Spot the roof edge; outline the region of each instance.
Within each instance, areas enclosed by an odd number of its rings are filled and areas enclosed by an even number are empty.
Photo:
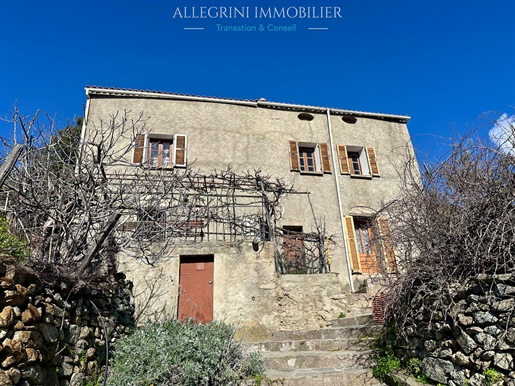
[[[120,95],[151,98],[155,98],[196,101],[242,105],[253,107],[264,107],[291,110],[307,110],[312,112],[323,113],[329,111],[334,114],[376,118],[377,119],[385,119],[399,121],[406,124],[411,118],[410,116],[368,112],[316,106],[275,102],[271,102],[264,100],[249,100],[200,96],[196,95],[185,94],[157,91],[132,89],[86,86],[85,89],[88,99],[91,95]]]

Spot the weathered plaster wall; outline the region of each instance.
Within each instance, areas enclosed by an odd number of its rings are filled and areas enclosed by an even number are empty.
[[[271,243],[260,244],[260,250],[254,251],[250,242],[238,244],[217,242],[178,247],[169,258],[162,260],[151,266],[125,256],[121,260],[119,268],[135,283],[134,291],[136,295],[136,315],[140,312],[142,307],[149,307],[145,311],[145,315],[152,318],[177,317],[177,309],[179,278],[179,250],[181,255],[189,255],[214,254],[214,318],[235,326],[243,339],[252,340],[268,337],[273,331],[283,329],[327,327],[329,320],[337,318],[341,312],[345,311],[347,303],[343,287],[335,274],[315,275],[288,275],[277,277],[274,267],[273,247]],[[143,293],[150,282],[157,285],[157,295],[151,302],[147,302],[149,292]]]
[[[325,221],[327,234],[334,235],[338,243],[332,247],[332,271],[340,273],[338,278],[347,289],[349,284],[347,265],[336,192],[335,172],[340,184],[343,214],[347,215],[356,207],[366,207],[373,211],[378,209],[382,203],[395,198],[399,191],[399,164],[405,160],[406,148],[411,152],[408,132],[405,124],[392,122],[386,120],[358,117],[355,124],[345,123],[338,114],[330,117],[335,147],[329,150],[334,153],[338,144],[374,147],[381,176],[372,178],[358,178],[340,174],[338,164],[332,166],[333,174],[316,175],[290,172],[289,140],[314,143],[323,142],[330,144],[326,113],[310,112],[315,117],[312,121],[299,120],[298,111],[232,104],[228,102],[176,100],[168,99],[93,95],[90,100],[88,130],[100,127],[100,120],[108,121],[110,116],[129,111],[131,118],[136,118],[141,111],[145,119],[136,128],[152,134],[186,134],[188,138],[187,159],[194,169],[209,173],[215,170],[224,170],[229,166],[238,173],[256,170],[281,178],[294,185],[297,191],[311,192],[310,198],[317,220]],[[308,198],[304,195],[292,195],[283,200],[283,217],[281,225],[302,226],[305,232],[314,231],[315,222]],[[119,147],[127,146],[128,139],[119,138]],[[128,153],[128,162],[133,154]]]

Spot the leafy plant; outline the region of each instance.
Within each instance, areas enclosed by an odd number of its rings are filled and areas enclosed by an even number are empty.
[[[0,217],[0,254],[5,254],[9,255],[13,257],[19,262],[24,260],[27,256],[26,243],[14,235],[10,233],[8,221],[4,217]]]
[[[491,386],[504,379],[504,374],[503,374],[492,368],[490,368],[482,372],[486,379],[487,385],[487,386]]]
[[[416,380],[424,384],[430,383],[429,382],[429,380],[427,376],[422,372],[421,367],[421,363],[420,359],[416,358],[411,358],[407,364],[407,366],[406,366],[408,370],[413,376]]]
[[[375,348],[380,350],[380,355],[378,359],[377,363],[372,369],[372,373],[378,380],[384,381],[386,377],[391,371],[400,367],[400,363],[399,359],[395,355],[394,349],[395,347],[395,335],[394,328],[392,327],[387,329],[383,335],[378,339],[374,345]]]
[[[176,321],[150,324],[118,342],[112,363],[112,375],[107,383],[112,386],[147,386],[151,384],[158,386],[176,385],[193,386],[211,386],[236,385],[240,379],[261,375],[264,371],[263,359],[259,354],[255,353],[246,356],[241,343],[234,341],[234,329],[226,324],[215,322],[204,325],[191,322],[182,324]]]

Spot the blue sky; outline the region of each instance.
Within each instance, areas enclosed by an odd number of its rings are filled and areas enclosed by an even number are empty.
[[[38,109],[55,116],[60,125],[82,114],[85,101],[84,86],[89,85],[144,89],[233,98],[255,99],[263,97],[271,101],[305,104],[412,116],[408,126],[418,148],[424,153],[438,157],[444,152],[452,132],[462,133],[478,124],[477,118],[485,111],[495,111],[508,117],[515,116],[515,1],[435,1],[431,0],[407,1],[382,0],[354,1],[315,0],[265,1],[228,0],[202,1],[71,0],[67,1],[0,0],[0,116],[8,115],[16,101],[23,114],[32,114]],[[173,17],[176,8],[210,6],[219,7],[318,7],[340,7],[342,18],[320,19],[219,19],[190,19]],[[219,32],[217,25],[265,26],[264,32]],[[270,25],[296,25],[293,32],[272,32],[265,29]],[[11,126],[0,122],[0,135],[10,135]],[[307,28],[328,28],[324,30],[311,30]],[[193,27],[204,30],[184,30]]]

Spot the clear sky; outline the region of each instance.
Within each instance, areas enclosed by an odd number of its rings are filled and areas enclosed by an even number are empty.
[[[27,0],[0,0],[0,116],[8,115],[16,101],[23,114],[32,114],[38,109],[55,116],[60,125],[83,114],[86,85],[155,90],[231,98],[255,99],[263,97],[270,101],[304,104],[412,116],[408,126],[416,144],[422,151],[441,155],[454,127],[460,133],[477,124],[476,118],[485,111],[495,111],[508,117],[515,116],[515,0],[449,1],[421,0],[406,1],[386,0],[298,0],[282,1],[218,0],[212,1],[190,0],[86,0],[51,1]],[[255,7],[293,7],[291,17],[303,7],[339,7],[341,18],[254,18]],[[193,6],[200,13],[200,6],[213,7],[211,15],[215,15],[214,10],[249,7],[247,18],[190,18]],[[242,26],[257,29],[249,32],[223,31],[223,26]],[[294,26],[295,31],[283,32],[267,30],[269,26]],[[12,126],[0,123],[0,135],[9,135]]]

